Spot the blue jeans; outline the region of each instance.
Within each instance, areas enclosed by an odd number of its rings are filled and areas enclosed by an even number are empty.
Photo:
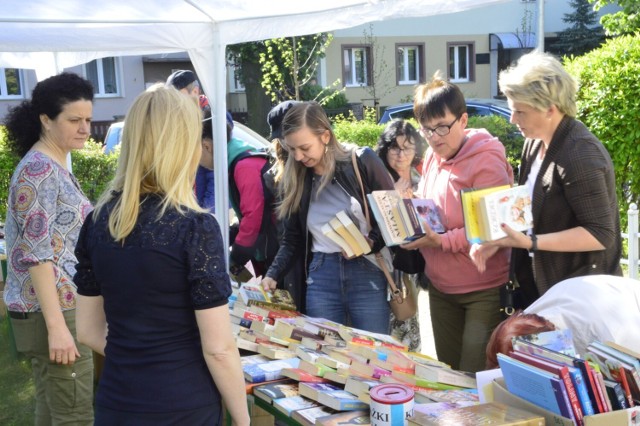
[[[308,316],[324,318],[359,329],[377,333],[388,334],[389,330],[390,307],[387,298],[387,281],[381,270],[362,256],[354,259],[348,260],[343,257],[341,253],[324,253],[314,252],[309,268],[307,281],[306,304],[306,312]]]

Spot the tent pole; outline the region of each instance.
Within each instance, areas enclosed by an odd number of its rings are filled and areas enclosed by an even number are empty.
[[[216,24],[214,31],[213,60],[214,66],[214,81],[213,96],[209,98],[212,106],[214,142],[215,197],[215,214],[221,228],[224,252],[228,269],[229,249],[229,216],[228,181],[226,126],[226,68],[225,45],[220,42],[219,29]]]

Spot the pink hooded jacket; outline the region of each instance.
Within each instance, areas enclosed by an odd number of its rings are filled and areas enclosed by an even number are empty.
[[[420,249],[426,261],[425,272],[437,289],[446,294],[460,294],[493,288],[502,285],[508,278],[510,249],[502,249],[489,259],[485,273],[479,273],[469,256],[470,245],[466,238],[459,190],[469,188],[480,188],[508,184],[513,184],[513,171],[505,156],[505,149],[501,142],[483,129],[465,129],[467,139],[457,154],[449,160],[445,160],[434,154],[433,149],[428,149],[425,155],[422,178],[418,190],[419,197],[434,200],[446,229],[445,233],[441,235],[442,247]]]

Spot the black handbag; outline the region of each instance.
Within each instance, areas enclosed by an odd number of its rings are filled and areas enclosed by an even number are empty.
[[[524,310],[539,297],[538,291],[535,285],[531,263],[528,251],[523,249],[512,249],[510,260],[509,280],[500,288],[500,310],[505,318],[510,316],[518,310]],[[518,272],[516,275],[516,264],[518,264]]]
[[[393,265],[394,269],[397,269],[408,274],[415,274],[424,272],[425,266],[425,262],[424,258],[419,250],[407,250],[399,247],[395,247],[394,250]]]

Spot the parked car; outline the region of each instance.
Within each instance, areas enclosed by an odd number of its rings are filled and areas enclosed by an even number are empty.
[[[234,121],[234,127],[232,133],[233,137],[240,139],[258,149],[270,146],[270,142],[266,139],[248,127],[240,123]],[[120,144],[122,139],[122,131],[124,122],[117,122],[112,124],[111,124],[105,137],[104,152],[108,154],[114,150],[116,146]]]
[[[106,134],[104,141],[104,153],[108,154],[112,152],[116,146],[120,144],[122,137],[122,131],[124,122],[117,122],[110,125]]]
[[[493,99],[477,99],[472,98],[466,99],[467,109],[467,113],[471,116],[500,115],[510,121],[511,112],[506,101]],[[414,118],[413,109],[413,103],[405,103],[399,105],[391,106],[386,109],[379,121],[379,124],[384,124],[394,119],[405,119]]]

